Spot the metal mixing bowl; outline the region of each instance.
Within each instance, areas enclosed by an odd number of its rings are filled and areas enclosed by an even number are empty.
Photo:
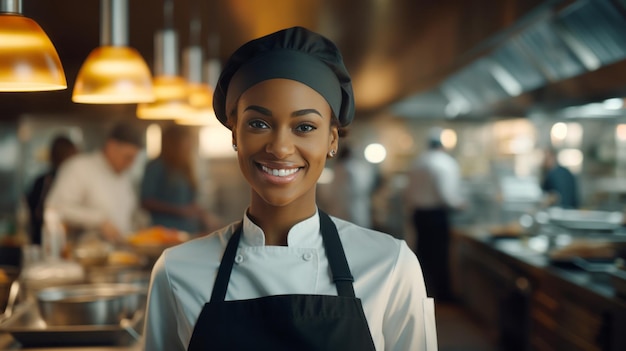
[[[115,325],[125,318],[131,318],[134,313],[144,307],[146,294],[145,289],[129,284],[93,284],[89,285],[78,285],[46,288],[36,294],[41,316],[48,326],[84,325]]]

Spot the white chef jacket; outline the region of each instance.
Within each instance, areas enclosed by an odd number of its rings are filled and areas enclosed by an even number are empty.
[[[107,220],[111,221],[121,233],[127,235],[132,232],[132,219],[138,205],[137,197],[130,172],[117,173],[112,169],[101,150],[92,153],[76,155],[64,162],[60,168],[46,201],[46,207],[52,207],[59,213],[64,221],[71,225],[75,225],[86,229],[95,228]]]
[[[405,243],[389,235],[360,227],[346,221],[331,217],[337,228],[354,281],[355,296],[361,299],[371,334],[377,350],[436,351],[437,347],[433,299],[427,297],[421,269],[417,259]],[[145,329],[145,350],[153,351],[162,350],[167,351],[186,350],[191,338],[195,323],[205,303],[209,301],[222,256],[228,241],[236,227],[234,223],[214,233],[166,250],[157,261],[152,272]],[[265,246],[264,232],[245,215],[243,222],[243,233],[237,252],[225,300],[240,300],[280,294],[309,294],[338,295],[333,282],[320,231],[319,218],[317,214],[293,226],[289,233],[287,246]]]
[[[463,205],[465,201],[462,194],[460,169],[458,164],[455,159],[442,150],[437,149],[427,151],[415,161],[409,173],[409,183],[406,193],[408,204],[411,208],[428,209],[435,209],[444,207],[451,208],[457,208]]]

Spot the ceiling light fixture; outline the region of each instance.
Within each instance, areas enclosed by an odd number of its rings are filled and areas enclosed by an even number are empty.
[[[0,92],[21,92],[62,90],[68,88],[63,68],[58,55],[54,46],[42,28],[33,20],[22,15],[22,0],[0,0]]]
[[[213,108],[213,95],[214,91],[213,87],[219,74],[220,67],[219,60],[214,59],[207,62],[205,67],[203,67],[203,51],[201,45],[191,45],[185,49],[183,55],[184,59],[183,72],[188,82],[189,90],[189,104],[191,108],[189,114],[182,116],[175,121],[178,125],[201,126],[221,125],[215,115]],[[191,19],[191,26],[190,30],[192,43],[196,42],[200,32],[200,22],[198,18]],[[217,36],[211,35],[209,45],[212,52],[217,43]],[[214,83],[210,84],[213,76]]]
[[[178,39],[176,31],[173,28],[173,0],[166,0],[164,8],[165,25],[165,29],[158,31],[155,35],[155,55],[154,78],[153,83],[155,91],[156,100],[151,103],[145,103],[139,104],[136,113],[138,118],[142,119],[159,120],[174,120],[190,113],[191,108],[188,102],[188,88],[186,80],[178,75],[179,67],[178,52]]]
[[[128,46],[128,0],[101,0],[101,46],[93,50],[89,55],[80,70],[74,88],[72,99],[76,103],[99,104],[120,104],[149,102],[155,99],[150,71],[145,61],[137,50]]]

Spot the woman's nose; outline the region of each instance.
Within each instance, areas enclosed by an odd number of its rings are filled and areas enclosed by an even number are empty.
[[[288,130],[281,130],[276,131],[272,133],[272,137],[267,144],[266,149],[267,152],[274,155],[278,159],[282,159],[294,153],[294,143]]]

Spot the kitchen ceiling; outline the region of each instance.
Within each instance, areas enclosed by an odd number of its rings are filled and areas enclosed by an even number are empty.
[[[508,94],[474,98],[484,108],[476,109],[482,114],[492,113],[501,104],[517,114],[543,98],[561,98],[549,88],[567,81],[566,77],[544,81],[537,73],[536,67],[529,68],[515,62],[520,42],[536,42],[533,37],[542,38],[545,28],[535,27],[509,41],[522,21],[546,8],[563,8],[576,1],[507,0],[283,0],[175,0],[174,5],[174,25],[179,34],[181,50],[190,43],[189,32],[189,19],[199,16],[203,26],[200,41],[208,57],[210,32],[219,38],[218,50],[211,54],[223,60],[245,41],[285,27],[300,25],[320,32],[335,41],[343,52],[347,66],[353,77],[358,114],[372,117],[393,104],[420,101],[410,117],[443,116],[441,109],[453,98],[455,90],[474,85],[475,94],[494,94],[482,88],[499,83],[491,71],[493,59],[501,63],[501,69],[518,79],[518,83],[532,88],[515,97]],[[84,114],[133,113],[133,106],[100,106],[75,104],[70,101],[71,92],[78,70],[90,51],[99,45],[99,1],[57,0],[53,1],[23,0],[23,14],[37,21],[45,30],[57,48],[65,69],[69,87],[66,91],[56,92],[0,94],[0,119],[13,119],[23,113],[63,112]],[[163,1],[145,0],[129,0],[129,44],[139,50],[149,64],[153,65],[153,34],[164,26]],[[576,88],[566,87],[553,91],[569,91],[576,96]],[[493,80],[486,85],[478,84],[487,78]],[[533,50],[543,51],[540,43]],[[490,53],[487,61],[481,57]],[[617,1],[605,1],[617,5]],[[576,28],[584,28],[584,22]]]

